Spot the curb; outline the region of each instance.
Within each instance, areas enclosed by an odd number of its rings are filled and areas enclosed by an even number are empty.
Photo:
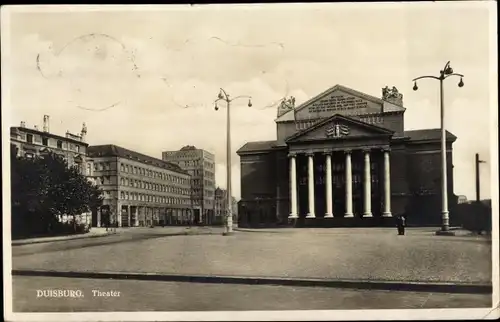
[[[13,241],[11,242],[11,246],[19,246],[32,244],[36,244],[52,242],[59,242],[71,240],[84,239],[96,238],[100,237],[104,237],[119,234],[117,233],[106,233],[108,234],[90,235],[86,235],[76,236],[69,238],[56,239],[48,240],[43,240],[25,241],[21,240]]]
[[[85,236],[76,236],[72,238],[61,239],[51,240],[41,240],[24,242],[21,240],[11,244],[13,246],[21,246],[25,245],[34,244],[54,242],[59,242],[71,240],[84,239],[89,239],[114,235],[120,234],[117,232],[115,233],[103,234],[99,235]],[[165,237],[176,236],[182,236],[187,235],[191,236],[198,235],[213,235],[218,234],[213,232],[198,232],[185,231],[181,232],[177,232],[164,234],[153,234],[149,235],[145,238],[140,239],[148,239]],[[122,240],[118,242],[123,242]]]
[[[306,287],[322,287],[356,289],[423,292],[457,293],[468,294],[492,294],[492,284],[480,284],[421,282],[353,280],[329,279],[302,279],[271,277],[218,276],[185,275],[152,273],[101,272],[81,272],[59,271],[35,270],[22,270],[12,269],[12,276],[64,277],[69,278],[115,279],[124,280],[160,281],[169,282],[184,282],[218,284],[269,285],[291,286]]]

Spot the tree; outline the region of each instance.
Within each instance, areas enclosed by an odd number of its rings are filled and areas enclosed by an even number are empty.
[[[68,166],[67,162],[58,155],[52,153],[48,153],[34,159],[18,158],[12,158],[12,202],[13,206],[12,221],[17,223],[19,229],[19,221],[26,220],[34,226],[28,229],[30,233],[39,232],[50,232],[52,226],[60,216],[65,214],[73,218],[73,231],[76,231],[76,216],[89,211],[96,209],[102,205],[102,198],[100,189],[87,180],[85,176],[79,173],[77,168]]]

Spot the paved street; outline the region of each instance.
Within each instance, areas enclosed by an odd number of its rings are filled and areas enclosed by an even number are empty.
[[[393,229],[277,229],[241,231],[230,237],[221,236],[222,228],[157,227],[125,229],[113,236],[18,246],[13,247],[13,269],[85,272],[116,272],[174,274],[220,276],[337,279],[378,281],[476,283],[484,284],[491,280],[491,243],[488,237],[478,236],[443,237],[434,235],[435,229],[409,229],[407,236],[398,236]],[[129,280],[30,276],[13,276],[14,310],[19,311],[94,311],[243,310],[332,309],[446,308],[487,307],[491,305],[491,294],[456,294],[400,291],[362,290],[328,287],[220,284],[207,284],[188,282]],[[36,298],[37,289],[67,289],[82,290],[85,298]],[[111,298],[92,297],[93,289],[107,291],[118,290],[122,296]]]
[[[12,253],[14,257],[24,255],[53,252],[58,251],[67,251],[89,247],[94,247],[98,246],[120,244],[125,245],[130,242],[134,242],[140,240],[153,239],[167,236],[174,237],[171,235],[198,234],[222,234],[223,227],[158,227],[152,228],[138,227],[136,228],[118,228],[115,234],[90,238],[72,239],[53,242],[38,243],[23,245],[17,245],[12,248]]]
[[[353,290],[313,287],[267,286],[183,283],[147,281],[105,280],[37,277],[13,277],[13,312],[53,312],[70,311],[75,312],[132,311],[195,311],[218,310],[281,310],[314,309],[318,310],[337,309],[347,310],[356,309],[468,308],[491,307],[491,296],[486,294],[457,294]],[[84,298],[37,298],[37,290],[63,289],[82,290]],[[111,291],[121,292],[119,297],[94,297],[92,290]]]
[[[491,243],[486,236],[469,236],[454,237],[434,235],[435,229],[408,229],[407,236],[398,236],[394,229],[379,228],[339,229],[287,229],[252,232],[239,232],[234,236],[224,237],[218,232],[211,235],[165,236],[168,229],[159,227],[151,229],[134,228],[125,233],[99,238],[13,247],[13,268],[74,271],[139,272],[174,274],[284,277],[293,278],[315,278],[373,280],[487,283],[491,281]]]

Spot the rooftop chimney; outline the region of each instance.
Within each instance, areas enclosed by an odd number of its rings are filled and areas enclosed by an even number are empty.
[[[85,142],[87,132],[87,128],[85,123],[84,122],[82,127],[81,134],[81,141],[84,142]]]
[[[49,117],[48,115],[44,115],[43,122],[43,132],[49,132]]]
[[[25,121],[21,121],[20,123],[20,127],[25,128],[26,124],[25,125]]]

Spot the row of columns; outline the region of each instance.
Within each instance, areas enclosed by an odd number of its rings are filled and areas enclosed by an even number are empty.
[[[351,157],[352,151],[345,150],[345,212],[345,217],[354,217],[353,210],[352,175],[352,164]],[[364,174],[363,178],[364,200],[364,217],[372,217],[371,200],[371,169],[370,150],[364,150]],[[289,155],[290,161],[290,190],[291,212],[289,216],[290,219],[298,218],[297,176],[296,155],[294,152]],[[326,151],[325,154],[326,197],[326,209],[325,218],[333,218],[333,201],[332,176],[332,151]],[[308,158],[307,162],[308,184],[308,212],[305,218],[315,218],[315,195],[314,172],[314,153],[310,152],[306,154]],[[389,149],[384,149],[384,207],[383,216],[387,217],[391,217],[390,168]]]

